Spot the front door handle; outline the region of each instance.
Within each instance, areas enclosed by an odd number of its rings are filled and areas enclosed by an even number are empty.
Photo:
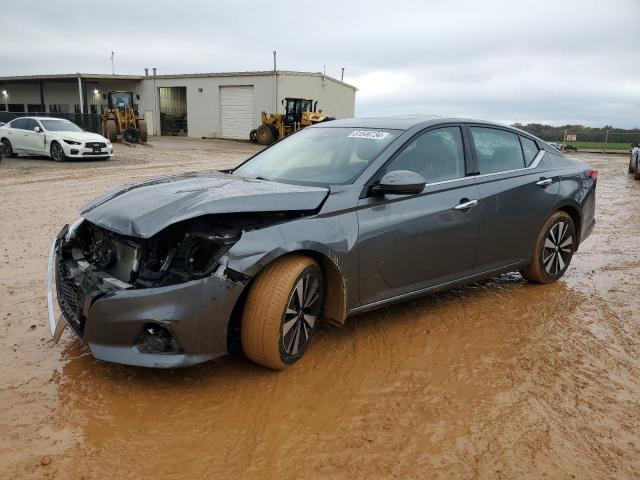
[[[465,210],[469,209],[478,205],[478,200],[470,200],[459,204],[454,207],[453,206],[454,210]]]
[[[553,179],[549,178],[543,178],[536,182],[536,185],[543,187],[545,187],[549,185],[553,182]]]

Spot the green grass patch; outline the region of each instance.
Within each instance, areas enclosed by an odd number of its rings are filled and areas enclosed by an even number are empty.
[[[574,142],[566,142],[566,144],[573,145],[579,149],[594,149],[603,150],[605,147],[605,142],[595,142],[578,141]],[[629,150],[632,148],[632,144],[629,142],[610,142],[606,144],[606,150]]]

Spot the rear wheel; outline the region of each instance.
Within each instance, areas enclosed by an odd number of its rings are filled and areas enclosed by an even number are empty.
[[[276,137],[274,129],[270,125],[262,124],[257,128],[256,135],[257,142],[262,145],[269,145],[274,142]]]
[[[3,156],[7,157],[8,158],[16,158],[17,154],[13,152],[12,146],[9,140],[5,138],[6,139],[2,139],[1,143],[4,145],[5,149]]]
[[[634,164],[635,160],[634,160],[633,156],[630,156],[630,159],[628,169],[628,173],[634,173]]]
[[[321,270],[314,260],[302,255],[290,255],[279,260],[269,266],[257,276],[247,297],[242,316],[241,333],[242,346],[246,356],[258,364],[275,369],[282,369],[300,359],[304,353],[322,313],[324,287]]]
[[[640,157],[639,155],[636,159],[635,163],[634,172],[634,180],[640,180]]]
[[[568,268],[577,244],[576,230],[573,220],[566,212],[555,212],[544,224],[538,237],[533,258],[527,268],[520,273],[530,282],[544,284],[554,282],[560,278]]]
[[[112,143],[117,141],[117,128],[115,120],[111,119],[107,120],[106,119],[105,130],[106,136]]]
[[[61,162],[66,161],[66,156],[62,147],[59,143],[54,141],[51,145],[50,150],[50,154],[52,159],[58,162]]]

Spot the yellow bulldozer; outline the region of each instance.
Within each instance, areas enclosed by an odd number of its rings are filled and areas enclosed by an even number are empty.
[[[138,117],[134,109],[133,96],[133,92],[111,91],[107,93],[108,103],[108,108],[103,111],[101,115],[102,123],[102,135],[112,142],[116,142],[119,138],[125,143],[146,143],[148,135],[146,121]]]
[[[250,140],[258,143],[262,145],[269,145],[307,126],[336,119],[325,115],[321,111],[316,112],[317,102],[309,99],[295,98],[285,98],[282,102],[284,106],[284,113],[267,114],[264,110],[261,115],[261,124],[257,129],[250,131]]]

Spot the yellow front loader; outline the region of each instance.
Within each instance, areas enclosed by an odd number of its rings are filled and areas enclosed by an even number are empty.
[[[257,129],[250,131],[250,140],[258,143],[262,145],[269,145],[307,126],[335,119],[323,114],[322,111],[316,112],[317,100],[314,104],[313,100],[297,98],[285,98],[282,103],[285,107],[284,113],[269,114],[263,111],[261,115],[261,124]]]
[[[134,109],[133,96],[133,92],[108,92],[108,109],[104,110],[101,115],[102,119],[102,135],[112,142],[116,142],[119,136],[124,143],[146,143],[148,136],[146,121],[138,117]]]

